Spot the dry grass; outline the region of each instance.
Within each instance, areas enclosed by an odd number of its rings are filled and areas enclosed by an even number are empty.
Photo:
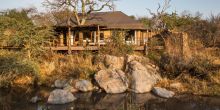
[[[190,39],[190,41],[189,46],[191,51],[191,55],[190,59],[187,60],[189,61],[185,61],[181,58],[181,54],[176,54],[172,54],[170,57],[165,50],[162,54],[158,52],[154,53],[150,53],[151,57],[150,58],[154,60],[157,64],[159,64],[161,72],[163,77],[166,77],[158,83],[158,86],[161,86],[181,93],[183,92],[187,92],[195,94],[204,95],[220,95],[220,49],[218,48],[208,48],[203,46],[199,41]],[[180,82],[183,86],[182,88],[176,89],[171,88],[170,84]],[[174,50],[173,48],[171,44],[169,48],[171,53],[174,51],[174,53],[176,52],[176,47]]]
[[[175,91],[177,93],[186,93],[187,91],[186,84],[182,82],[181,82],[178,80],[173,80],[165,78],[164,78],[158,82],[156,86],[167,88],[169,90]],[[178,86],[171,86],[173,85],[177,84],[176,85]]]
[[[94,65],[93,62],[93,56],[90,55],[85,57],[78,55],[67,55],[55,54],[53,57],[53,62],[48,62],[46,61],[42,63],[41,67],[41,82],[39,83],[49,85],[53,83],[56,79],[88,79],[90,80],[92,75],[97,71],[97,65]]]
[[[185,82],[186,88],[188,92],[199,95],[220,95],[220,87],[219,83],[216,83],[205,80],[197,79],[197,78],[185,75],[185,76],[180,79],[183,82]]]
[[[23,58],[21,53],[13,51],[7,51],[1,50],[0,53],[0,87],[18,86],[26,86],[33,85],[36,80],[38,77],[39,72],[39,68],[37,63],[28,59]]]

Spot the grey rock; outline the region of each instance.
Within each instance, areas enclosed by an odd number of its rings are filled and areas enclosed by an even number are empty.
[[[108,55],[105,55],[105,57],[104,62],[107,67],[107,68],[112,69],[123,69],[124,68],[125,60],[124,62],[124,57],[120,57]]]
[[[136,55],[126,55],[126,62],[128,63],[132,61],[134,61],[143,62],[141,61],[149,62],[149,59],[148,58]]]
[[[58,89],[56,89],[52,91],[49,96],[47,103],[50,104],[63,104],[71,102],[75,100],[76,99],[72,93],[66,90]]]
[[[125,92],[128,88],[128,80],[124,72],[120,70],[115,69],[117,70],[105,69],[107,70],[101,70],[95,75],[95,79],[97,83],[98,83],[101,88],[105,90],[105,92],[110,93],[121,93]]]
[[[129,61],[127,68],[128,66],[127,70],[126,70],[131,80],[131,91],[135,92],[136,93],[144,93],[149,92],[153,89],[152,88],[157,82],[160,78],[161,77],[154,72],[151,72],[154,70],[152,70],[148,68],[148,69],[140,63],[136,61],[131,61],[130,63]]]
[[[90,81],[86,80],[78,80],[77,82],[76,80],[75,87],[75,88],[79,90],[80,91],[85,92],[92,91],[94,89],[92,83]]]
[[[175,94],[175,93],[166,89],[158,87],[154,87],[152,90],[153,93],[163,98],[170,98],[174,96]]]

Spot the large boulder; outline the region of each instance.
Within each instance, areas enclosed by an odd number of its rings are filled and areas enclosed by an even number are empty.
[[[60,89],[56,89],[52,91],[49,96],[47,103],[52,104],[63,104],[71,102],[75,100],[76,99],[71,92],[64,90]]]
[[[95,75],[95,79],[97,83],[98,83],[100,87],[106,91],[106,93],[121,93],[125,92],[128,88],[128,80],[124,72],[120,70],[114,69],[115,70],[109,69],[105,69],[107,70],[101,70]]]
[[[163,98],[169,98],[173,97],[175,93],[166,89],[158,87],[154,87],[152,90],[153,93]]]
[[[160,76],[156,73],[155,72],[155,71],[148,69],[140,63],[136,61],[131,61],[130,63],[129,61],[126,71],[127,71],[129,76],[131,80],[131,91],[132,91],[136,93],[143,93],[150,92],[152,88],[157,82],[160,78]],[[151,69],[153,69],[152,67]]]
[[[77,82],[76,80],[75,87],[75,88],[79,90],[80,91],[85,92],[92,91],[94,88],[91,82],[87,80],[78,80]]]
[[[149,59],[145,57],[136,55],[126,55],[126,61],[127,63],[132,61],[145,62],[149,62]]]
[[[126,55],[126,64],[132,61],[137,61],[144,65],[149,71],[156,72],[159,70],[159,67],[158,67],[151,62],[149,58],[143,56],[133,55]],[[126,69],[127,67],[129,65],[126,65]]]
[[[120,57],[108,55],[105,55],[104,63],[107,68],[114,69],[123,69],[124,67],[124,62],[125,64],[124,57]]]

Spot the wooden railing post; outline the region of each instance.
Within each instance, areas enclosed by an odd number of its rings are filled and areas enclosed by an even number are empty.
[[[81,31],[79,31],[79,41],[81,46],[83,46],[83,32]]]
[[[67,42],[68,54],[71,54],[71,44],[70,40],[71,36],[71,27],[69,26],[68,25],[68,29]]]
[[[60,42],[60,46],[64,46],[64,40],[63,42],[64,38],[63,33],[59,35],[61,36],[59,37],[60,39],[59,44]]]
[[[98,36],[97,34],[98,40],[97,38],[98,46],[99,48],[100,44],[100,28],[98,24],[98,31],[97,29],[98,33]]]

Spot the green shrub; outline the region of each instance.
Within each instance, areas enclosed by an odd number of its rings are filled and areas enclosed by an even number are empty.
[[[126,44],[124,40],[125,35],[126,37],[126,32],[124,31],[114,31],[113,30],[112,35],[108,41],[106,46],[101,47],[100,51],[102,54],[106,54],[118,56],[122,56],[124,55],[133,53],[133,46],[131,45]]]
[[[22,58],[20,53],[16,52],[5,51],[1,51],[0,56],[0,87],[4,87],[11,86],[11,85],[15,79],[24,76],[28,76],[34,78],[32,79],[36,79],[38,78],[39,70],[38,64],[32,61],[28,60]]]

